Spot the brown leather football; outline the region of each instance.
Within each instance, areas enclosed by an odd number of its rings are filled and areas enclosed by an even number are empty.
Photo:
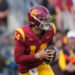
[[[44,63],[45,62],[48,64],[52,64],[52,62],[54,62],[56,56],[56,52],[57,50],[55,46],[51,45],[52,46],[48,46],[45,50],[49,49],[53,51],[50,52],[54,51],[54,54],[50,54],[50,56],[53,55],[53,58],[50,57],[49,59],[52,59],[50,60],[44,59]]]

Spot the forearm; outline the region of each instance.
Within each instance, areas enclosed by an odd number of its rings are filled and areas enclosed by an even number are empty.
[[[18,64],[21,63],[31,62],[31,61],[35,60],[35,55],[34,54],[32,55],[26,55],[25,52],[25,48],[23,44],[23,43],[16,41],[15,46],[14,58],[16,63]]]
[[[35,59],[35,55],[23,55],[15,57],[15,61],[17,64],[30,62],[34,60]]]

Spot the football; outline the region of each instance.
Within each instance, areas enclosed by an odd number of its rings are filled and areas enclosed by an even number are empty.
[[[52,64],[54,62],[56,55],[57,50],[55,46],[51,45],[52,46],[48,46],[48,47],[44,49],[47,50],[47,49],[52,50],[50,51],[55,53],[49,55],[49,56],[53,55],[53,57],[49,57],[50,60],[44,59],[44,63],[45,62],[48,64]]]

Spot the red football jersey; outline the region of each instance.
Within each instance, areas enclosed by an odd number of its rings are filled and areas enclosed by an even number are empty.
[[[18,28],[15,32],[15,40],[16,38],[14,53],[14,57],[15,61],[18,65],[19,72],[24,73],[29,71],[29,69],[36,67],[42,64],[43,62],[43,60],[41,59],[36,59],[34,54],[41,50],[42,50],[42,49],[47,47],[49,43],[53,41],[53,36],[55,35],[56,31],[55,25],[51,24],[52,25],[51,29],[45,32],[44,36],[40,39],[40,37],[34,34],[31,29],[30,25],[29,24],[24,26],[20,28]]]

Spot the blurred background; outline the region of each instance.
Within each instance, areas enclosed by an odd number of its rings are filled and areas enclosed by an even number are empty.
[[[75,62],[75,0],[0,0],[0,75],[19,75],[19,72],[18,72],[16,63],[14,61],[14,48],[15,42],[14,35],[14,31],[18,28],[27,24],[28,22],[27,13],[30,8],[34,6],[40,5],[44,6],[49,9],[49,11],[52,16],[51,22],[55,23],[57,30],[55,40],[55,44],[57,48],[57,52],[59,56],[58,57],[56,60],[56,62],[52,64],[53,72],[54,70],[55,75],[70,75],[68,74],[73,75],[73,74],[75,75],[75,64],[74,66]],[[74,60],[71,63],[71,61],[73,58]],[[70,33],[69,32],[69,31],[74,31]],[[69,57],[67,58],[66,56],[68,55]],[[71,67],[72,69],[70,70],[69,68]],[[69,58],[71,59],[68,59]]]

